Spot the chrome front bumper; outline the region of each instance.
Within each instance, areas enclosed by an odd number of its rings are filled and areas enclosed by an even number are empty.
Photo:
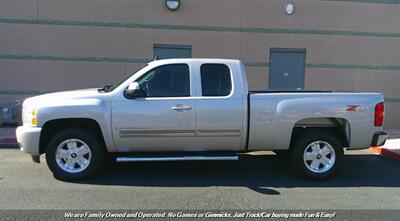
[[[18,127],[16,131],[16,135],[17,141],[20,147],[21,151],[25,152],[33,156],[39,156],[40,154],[39,149],[39,145],[41,130],[43,128],[39,127],[22,126]]]

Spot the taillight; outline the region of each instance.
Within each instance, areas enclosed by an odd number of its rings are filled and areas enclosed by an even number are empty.
[[[376,103],[375,110],[375,114],[374,125],[377,126],[383,126],[384,118],[384,102],[382,102],[377,104]]]

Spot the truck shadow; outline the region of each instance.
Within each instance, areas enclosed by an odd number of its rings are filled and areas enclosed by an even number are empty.
[[[230,186],[247,187],[259,193],[272,195],[281,193],[274,189],[275,188],[282,187],[286,188],[309,187],[400,187],[400,174],[397,170],[400,166],[398,162],[372,155],[346,155],[344,159],[343,167],[336,177],[327,181],[309,181],[295,175],[291,172],[285,160],[279,158],[274,155],[265,155],[261,156],[242,156],[239,161],[176,162],[121,163],[108,166],[106,170],[92,179],[78,182],[82,184],[103,185],[141,186],[154,187],[198,187],[221,186]]]

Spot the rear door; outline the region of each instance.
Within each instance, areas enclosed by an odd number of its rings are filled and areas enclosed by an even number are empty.
[[[199,64],[197,69],[199,73],[197,76],[201,85],[197,99],[197,114],[196,118],[197,126],[197,149],[207,151],[216,151],[239,150],[241,146],[243,119],[243,105],[241,96],[235,92],[232,71],[228,65],[219,63],[206,63]]]

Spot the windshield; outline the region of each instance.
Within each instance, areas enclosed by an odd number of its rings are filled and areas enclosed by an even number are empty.
[[[130,74],[127,74],[126,76],[119,80],[115,83],[111,85],[107,85],[102,88],[98,89],[99,92],[110,92],[112,91],[128,79],[134,74],[138,72],[142,69],[148,65],[147,63],[146,65],[145,65],[141,67],[137,70],[134,72]]]

